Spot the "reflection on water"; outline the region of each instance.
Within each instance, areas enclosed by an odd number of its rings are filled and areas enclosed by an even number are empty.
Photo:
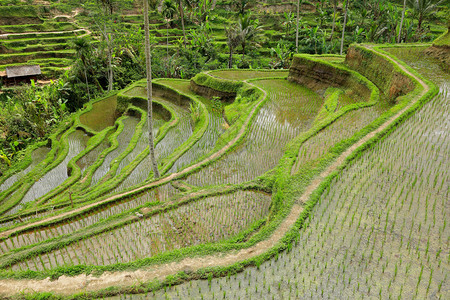
[[[85,148],[89,137],[83,130],[76,130],[68,136],[69,151],[63,161],[57,166],[44,175],[36,182],[35,182],[22,199],[19,204],[9,211],[6,215],[10,215],[17,212],[23,206],[19,205],[30,202],[46,194],[64,182],[68,177],[67,166],[70,160]]]
[[[104,129],[109,126],[113,126],[115,122],[116,116],[117,98],[118,97],[114,95],[97,102],[92,105],[92,110],[80,116],[80,120],[82,124],[96,131],[100,131]]]
[[[27,168],[11,176],[0,185],[0,192],[4,191],[10,187],[17,181],[24,177],[27,174],[39,163],[44,159],[50,150],[50,148],[46,147],[40,147],[32,152],[31,157],[32,162],[31,163]]]

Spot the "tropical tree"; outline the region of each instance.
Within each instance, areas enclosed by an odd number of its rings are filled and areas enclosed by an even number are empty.
[[[227,39],[227,44],[229,49],[229,53],[228,68],[232,68],[233,55],[233,51],[241,42],[241,37],[238,32],[236,27],[235,27],[231,25],[227,28],[226,26],[225,31]]]
[[[261,30],[261,28],[258,24],[258,20],[251,19],[250,13],[246,15],[240,15],[237,26],[237,31],[240,37],[240,43],[242,47],[242,60],[244,60],[245,55],[246,47],[248,43],[252,43],[256,38]]]
[[[195,30],[191,30],[190,35],[191,49],[199,52],[202,56],[206,56],[210,60],[215,59],[217,55],[217,51],[214,43],[214,39],[212,35],[212,31],[211,27],[208,22],[204,22]]]
[[[351,0],[346,0],[345,7],[344,21],[342,35],[341,41],[340,54],[341,55],[343,54],[344,40],[346,24],[347,23],[348,9],[349,1]]]
[[[86,37],[80,37],[75,39],[74,39],[71,44],[72,44],[72,48],[76,51],[76,55],[77,57],[82,63],[84,71],[85,82],[89,101],[91,100],[87,75],[87,61],[91,51],[91,47],[90,43]]]
[[[332,28],[330,38],[330,40],[332,40],[336,25],[336,20],[337,8],[338,0],[331,0],[331,1],[333,5],[333,17]]]
[[[186,36],[184,22],[184,13],[183,0],[178,0],[178,7],[180,12],[180,16],[182,25],[183,37],[184,48],[186,49],[186,43],[187,45]]]
[[[109,12],[110,16],[113,12],[114,6],[114,0],[97,0],[97,2],[100,2],[104,7],[108,14]]]
[[[296,29],[296,52],[298,53],[299,35],[299,31],[300,13],[300,7],[303,2],[303,0],[298,0],[297,5],[297,12]]]
[[[148,124],[149,146],[151,163],[155,179],[160,177],[155,155],[154,146],[153,130],[152,107],[152,85],[151,62],[150,42],[149,25],[148,0],[144,0],[144,20],[145,42],[146,70],[147,77],[147,81],[148,115]]]
[[[232,4],[236,10],[236,12],[240,15],[244,15],[250,1],[251,0],[233,0],[232,3]]]
[[[288,36],[292,26],[294,23],[295,17],[293,13],[291,12],[284,12],[284,22],[281,24],[286,27],[286,36]]]
[[[166,45],[167,53],[167,57],[169,54],[169,49],[168,51],[169,45],[169,31],[170,23],[173,19],[176,13],[176,8],[172,0],[164,0],[162,5],[162,9],[161,13],[166,23],[166,37],[167,41]]]
[[[408,0],[408,1],[410,5],[414,10],[417,16],[418,20],[418,25],[417,30],[420,31],[424,20],[426,18],[437,9],[439,5],[441,5],[445,1],[447,0]]]
[[[397,43],[400,43],[401,39],[402,30],[403,24],[406,8],[406,2],[408,1],[404,0],[402,14],[400,25],[399,31],[398,32],[398,36]]]
[[[289,68],[290,62],[292,58],[292,51],[291,51],[286,43],[278,43],[276,48],[271,48],[271,55],[275,57],[275,60],[270,64],[272,68],[277,69],[281,69],[279,68],[285,69]]]
[[[318,54],[318,46],[320,45],[321,39],[321,33],[322,33],[319,27],[320,26],[316,26],[311,28],[309,33],[305,42],[310,45],[311,45],[314,50],[314,54]]]

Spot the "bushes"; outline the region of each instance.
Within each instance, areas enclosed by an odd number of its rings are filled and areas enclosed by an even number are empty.
[[[34,84],[20,89],[12,96],[4,95],[4,101],[0,101],[0,143],[3,150],[9,159],[13,159],[19,150],[24,149],[32,140],[40,139],[46,136],[53,128],[68,112],[66,105],[67,99],[61,91],[65,81],[61,80],[42,87],[39,87]]]

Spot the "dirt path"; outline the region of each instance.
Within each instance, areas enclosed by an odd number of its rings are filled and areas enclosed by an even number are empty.
[[[106,272],[97,278],[91,275],[80,275],[73,277],[61,276],[58,280],[52,281],[48,279],[42,280],[0,280],[0,290],[2,295],[13,295],[23,291],[28,292],[53,292],[59,294],[66,295],[88,291],[93,291],[106,288],[112,286],[131,286],[138,283],[156,279],[163,280],[166,276],[175,274],[181,271],[192,271],[211,266],[225,266],[260,255],[278,243],[299,217],[302,210],[301,205],[295,204],[287,218],[282,222],[269,239],[260,242],[249,248],[238,251],[234,251],[221,255],[215,255],[203,257],[187,258],[180,261],[129,272]],[[415,78],[419,83],[423,85],[424,90],[416,99],[374,131],[367,135],[339,156],[333,164],[328,167],[325,171],[308,186],[305,192],[297,201],[302,203],[308,200],[311,194],[319,185],[323,178],[327,176],[337,169],[353,151],[368,141],[378,133],[384,130],[390,125],[410,107],[420,99],[425,93],[429,91],[429,86],[427,85],[404,67],[383,54],[383,56],[396,64],[407,73]],[[227,147],[238,138],[237,136]],[[250,121],[248,117],[245,126]],[[239,136],[243,133],[242,129],[239,133]],[[251,113],[253,114],[256,106]]]
[[[22,36],[32,34],[56,34],[73,33],[83,31],[89,32],[87,31],[89,30],[82,28],[73,30],[65,31],[53,31],[45,32],[41,31],[35,32],[14,33],[12,33],[0,34],[0,39],[7,39],[9,35],[10,36]],[[79,37],[86,35],[84,34],[80,36]]]

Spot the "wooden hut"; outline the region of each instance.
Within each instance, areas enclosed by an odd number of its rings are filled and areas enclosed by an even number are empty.
[[[3,82],[6,85],[16,85],[22,83],[30,83],[31,80],[37,81],[39,75],[41,75],[41,70],[39,65],[22,65],[18,66],[12,66],[6,68],[6,77],[4,77]]]

